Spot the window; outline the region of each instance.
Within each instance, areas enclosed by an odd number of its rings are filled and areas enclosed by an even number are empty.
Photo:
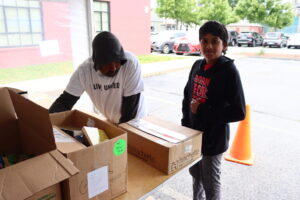
[[[109,6],[109,2],[99,1],[94,1],[93,4],[94,13],[93,11],[94,16],[93,16],[95,32],[98,33],[102,31],[110,31],[110,15],[109,17],[110,11]]]
[[[41,15],[40,4],[39,0],[0,0],[0,48],[9,47],[27,46],[38,45],[43,38],[42,23]]]

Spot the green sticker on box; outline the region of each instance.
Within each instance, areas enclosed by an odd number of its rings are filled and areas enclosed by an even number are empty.
[[[123,139],[119,139],[114,145],[114,150],[113,150],[115,155],[118,156],[122,155],[125,151],[126,149],[126,141]]]

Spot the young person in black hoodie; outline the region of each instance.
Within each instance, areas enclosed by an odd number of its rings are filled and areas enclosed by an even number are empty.
[[[189,78],[184,90],[184,97],[182,105],[182,125],[197,130],[203,131],[202,146],[202,157],[200,161],[191,167],[189,171],[193,178],[193,200],[220,200],[220,194],[221,184],[220,179],[222,154],[228,149],[229,137],[229,122],[236,122],[245,118],[245,102],[243,90],[238,70],[231,59],[224,56],[228,46],[228,33],[226,27],[222,24],[216,21],[207,21],[199,30],[200,49],[204,59],[197,60],[193,65],[190,73]]]
[[[114,123],[121,123],[126,122],[134,118],[140,118],[146,115],[146,111],[143,94],[144,88],[140,64],[136,56],[129,52],[123,50],[123,48],[116,36],[110,32],[104,31],[95,36],[92,45],[93,52],[92,56],[83,62],[72,75],[70,80],[65,90],[51,106],[48,113],[60,112],[72,109],[72,108],[84,91],[88,94],[96,108],[110,121]]]

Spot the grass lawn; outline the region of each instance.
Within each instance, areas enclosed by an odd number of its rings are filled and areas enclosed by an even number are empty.
[[[172,60],[185,59],[189,57],[181,56],[173,56],[157,55],[141,55],[139,56],[138,57],[138,58],[141,64],[151,63],[156,62],[168,61]]]
[[[53,63],[37,65],[11,68],[0,68],[0,84],[29,80],[54,76],[66,75],[72,73],[73,71],[73,63],[70,61],[66,61],[68,62]],[[141,64],[148,63],[166,61],[187,58],[185,57],[172,56],[154,55],[142,55],[138,57],[141,63]]]
[[[0,71],[0,84],[14,82],[29,80],[48,77],[55,76],[64,75],[72,73],[73,69],[71,60],[67,62],[53,63],[37,65],[20,67],[12,68],[1,68]]]

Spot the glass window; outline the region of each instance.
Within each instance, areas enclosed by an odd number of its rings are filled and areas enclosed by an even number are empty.
[[[7,41],[7,36],[3,35],[0,35],[0,46],[7,46],[8,45],[7,43],[8,39]]]
[[[20,40],[22,45],[28,45],[32,44],[32,38],[30,34],[20,34]]]
[[[4,33],[5,31],[5,26],[3,14],[3,10],[0,10],[0,33]]]
[[[9,44],[13,46],[21,45],[20,44],[20,39],[19,34],[11,34],[9,35],[8,36],[8,44]]]
[[[2,4],[6,6],[16,6],[16,0],[11,0],[7,1],[2,1]]]
[[[98,33],[102,31],[110,31],[110,18],[109,13],[110,15],[109,6],[109,2],[95,1],[93,3],[93,21],[94,25],[95,33]]]
[[[28,5],[29,1],[27,0],[18,0],[16,3],[18,7],[28,7]]]
[[[27,46],[38,45],[41,40],[43,39],[42,20],[40,6],[40,0],[10,0],[8,1],[0,1],[0,48],[7,47]]]
[[[28,10],[23,8],[19,8],[18,10],[19,18],[20,32],[30,32],[30,26],[29,21],[30,23],[29,18],[29,14]]]

